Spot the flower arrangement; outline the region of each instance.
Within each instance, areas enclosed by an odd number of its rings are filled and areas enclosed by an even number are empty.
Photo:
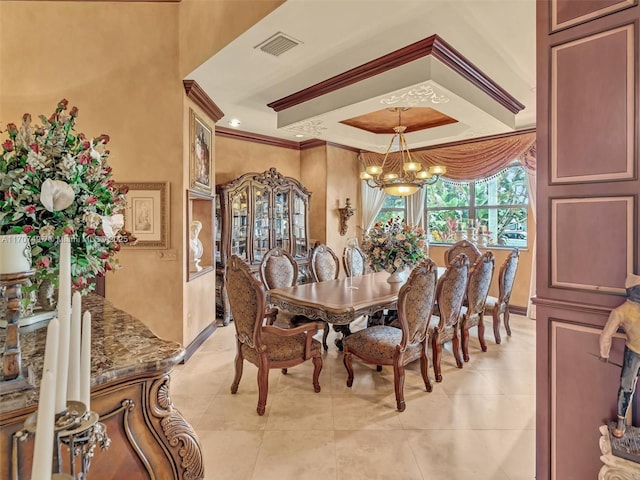
[[[424,230],[420,227],[414,227],[407,225],[403,219],[392,218],[385,223],[377,222],[364,237],[362,247],[373,269],[377,271],[385,270],[390,273],[407,268],[412,268],[427,256],[426,250],[427,244]]]
[[[59,239],[66,235],[71,239],[71,273],[73,286],[83,294],[95,288],[88,280],[120,267],[114,256],[121,244],[132,239],[128,233],[122,231],[123,217],[120,212],[126,204],[126,187],[116,188],[111,177],[111,168],[107,163],[109,152],[105,147],[110,139],[106,134],[90,139],[82,133],[76,134],[74,130],[78,110],[75,106],[67,113],[68,100],[61,100],[50,117],[40,116],[42,125],[33,125],[31,115],[24,114],[20,128],[10,122],[4,132],[7,137],[0,146],[0,233],[7,234],[24,233],[30,237],[35,275],[32,281],[35,286],[46,280],[57,286],[59,259]]]

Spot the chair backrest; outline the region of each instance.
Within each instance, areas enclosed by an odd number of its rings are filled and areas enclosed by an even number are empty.
[[[461,253],[450,262],[445,272],[438,281],[436,295],[436,299],[440,316],[439,329],[455,326],[458,320],[466,289],[468,278],[469,260],[465,254]]]
[[[430,258],[426,258],[414,268],[406,282],[400,290],[398,298],[398,317],[403,333],[401,344],[403,346],[421,341],[425,338],[427,329],[431,319],[435,301],[437,278],[437,266]]]
[[[236,255],[232,255],[226,267],[226,285],[231,313],[233,318],[238,340],[254,348],[260,348],[260,328],[264,318],[266,303],[266,294],[263,286],[254,276],[245,262]]]
[[[298,270],[298,266],[293,256],[279,247],[275,247],[267,252],[262,259],[260,266],[260,276],[264,285],[267,290],[275,288],[291,287],[297,285]]]
[[[480,251],[475,244],[467,240],[462,240],[453,244],[450,248],[445,251],[444,256],[445,261],[448,266],[460,253],[464,253],[467,257],[472,266],[481,255]]]
[[[508,303],[509,301],[512,290],[519,261],[519,249],[514,248],[509,254],[501,266],[498,279],[499,283],[499,299],[500,303]]]
[[[340,267],[338,258],[331,248],[323,244],[319,244],[314,247],[311,256],[311,270],[314,281],[319,282],[337,279],[339,274],[339,269]]]
[[[348,277],[364,275],[367,271],[367,263],[365,253],[357,246],[349,246],[344,249],[342,258],[346,276]]]
[[[495,262],[494,256],[492,252],[488,251],[479,257],[473,265],[469,273],[467,289],[468,311],[468,315],[473,315],[483,311],[490,286],[493,274]]]

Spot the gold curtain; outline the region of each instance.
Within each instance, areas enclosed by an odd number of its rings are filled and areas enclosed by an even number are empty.
[[[535,172],[536,166],[535,147],[536,133],[529,131],[528,133],[516,134],[504,137],[468,142],[449,146],[429,148],[421,150],[411,151],[412,160],[422,163],[423,168],[439,165],[448,168],[445,177],[453,180],[466,181],[488,177],[495,174],[510,164],[514,159],[519,158],[523,166],[530,172]],[[402,160],[399,152],[389,153],[384,170],[400,172]],[[371,152],[361,152],[361,158],[364,166],[375,165],[380,165],[385,155]]]

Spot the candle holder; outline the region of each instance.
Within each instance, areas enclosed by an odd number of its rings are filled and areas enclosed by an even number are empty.
[[[35,272],[33,269],[24,272],[0,274],[0,282],[6,307],[6,339],[3,357],[3,364],[2,377],[0,383],[0,394],[6,394],[35,387],[33,373],[30,366],[23,370],[20,341],[19,322],[21,309],[22,287]]]
[[[55,446],[52,461],[53,480],[86,480],[92,459],[97,445],[103,450],[109,449],[111,441],[107,434],[105,425],[99,421],[99,415],[95,412],[88,410],[83,402],[73,401],[67,401],[67,409],[56,417],[54,428],[54,438]],[[12,480],[19,480],[18,471],[18,443],[26,441],[29,436],[36,434],[37,410],[25,420],[24,428],[14,434],[13,441],[12,464]],[[68,449],[70,474],[62,472],[62,448],[63,444]],[[79,469],[77,465],[78,457],[80,461]]]

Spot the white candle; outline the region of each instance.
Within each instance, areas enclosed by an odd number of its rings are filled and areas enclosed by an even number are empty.
[[[80,375],[81,379],[80,390],[80,399],[86,406],[87,410],[90,410],[91,357],[91,313],[87,310],[84,314],[82,324],[82,337],[81,360],[81,368]]]
[[[54,434],[55,408],[55,401],[56,385],[54,373],[50,371],[44,371],[41,381],[36,426],[36,430],[31,477],[32,480],[50,480],[52,475],[52,465]]]
[[[58,315],[60,323],[60,332],[58,350],[58,362],[56,376],[56,398],[55,407],[57,414],[66,410],[67,387],[69,352],[71,305],[71,283],[70,260],[70,249],[71,245],[69,240],[66,236],[61,239],[60,248],[59,278]]]
[[[47,328],[45,349],[43,365],[43,372],[47,371],[51,371],[55,377],[57,369],[59,340],[59,321],[57,317],[54,317],[49,323]]]
[[[18,234],[16,235],[0,235],[0,274],[5,274],[25,272],[31,270],[31,255],[29,239],[26,234]]]
[[[80,401],[80,358],[81,336],[81,308],[82,298],[80,292],[74,292],[72,299],[72,308],[70,329],[69,362],[67,388],[67,400]]]

